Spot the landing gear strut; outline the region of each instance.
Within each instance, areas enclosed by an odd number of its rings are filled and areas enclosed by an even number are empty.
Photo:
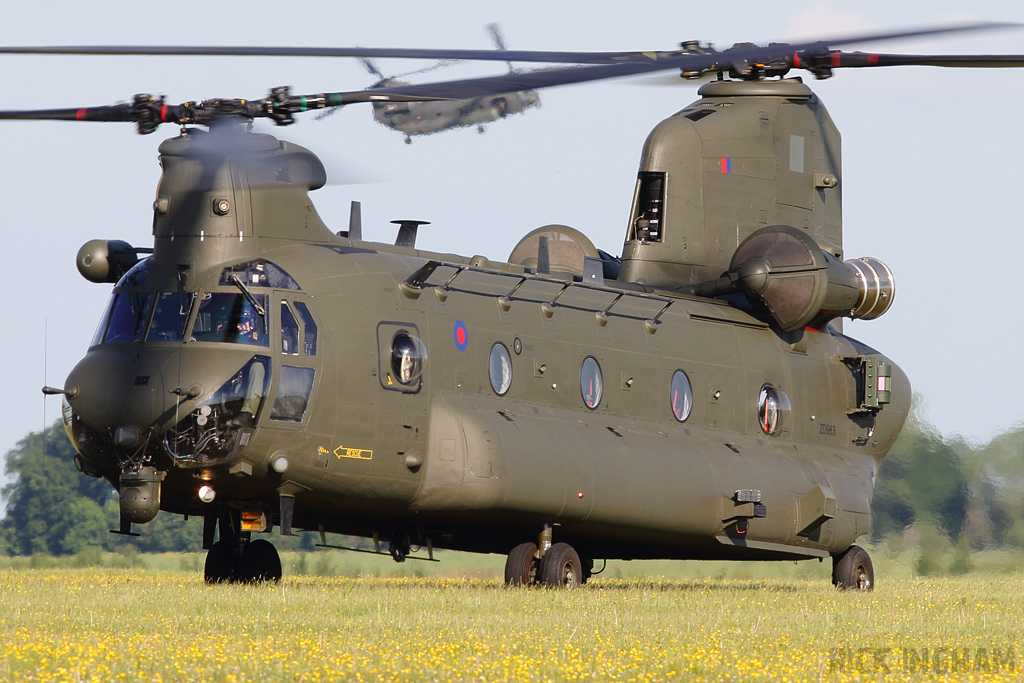
[[[579,587],[589,575],[589,570],[585,574],[584,567],[592,568],[592,561],[582,562],[576,550],[567,543],[559,543],[551,544],[551,527],[546,525],[539,537],[539,545],[532,542],[522,543],[511,550],[507,558],[505,568],[505,583],[509,586],[525,586],[539,584],[549,587],[571,589]]]

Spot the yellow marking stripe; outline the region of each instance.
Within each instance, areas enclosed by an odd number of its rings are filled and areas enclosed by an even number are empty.
[[[339,458],[348,458],[363,459],[368,460],[373,458],[373,451],[368,449],[349,448],[342,446],[340,446],[334,449],[334,454]]]

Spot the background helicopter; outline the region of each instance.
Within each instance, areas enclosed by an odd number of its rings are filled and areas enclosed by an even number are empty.
[[[829,102],[834,111],[837,109],[835,104],[831,103],[830,96],[829,98]],[[849,166],[847,168],[847,177],[854,175],[850,171]],[[850,226],[850,215],[848,211],[847,216],[847,225]],[[656,116],[664,116],[666,112],[658,112]],[[848,202],[848,206],[852,204],[848,194],[847,198]],[[687,100],[691,98],[687,93],[686,98]],[[544,218],[541,220],[550,220],[550,218]],[[574,222],[568,220],[564,222]],[[90,324],[86,327],[91,327],[91,322]],[[851,253],[853,253],[851,248],[848,246],[849,249],[851,249]],[[635,149],[633,153],[635,157]],[[424,236],[426,238],[426,232]],[[678,105],[677,107],[676,109],[678,109]],[[827,95],[824,96],[828,97]]]
[[[405,142],[410,145],[413,136],[427,135],[465,127],[476,126],[478,133],[484,133],[487,124],[540,105],[539,95],[534,91],[516,91],[470,99],[396,103],[376,102],[372,104],[375,121],[387,127],[405,133]],[[434,72],[451,64],[443,61],[433,65],[395,76],[386,76],[372,59],[360,58],[367,71],[379,79],[370,88],[408,85],[403,79],[412,75]],[[490,22],[486,27],[497,50],[507,50],[506,43],[498,25]],[[513,64],[508,62],[509,74],[514,72]],[[328,110],[323,116],[328,116],[336,110]]]

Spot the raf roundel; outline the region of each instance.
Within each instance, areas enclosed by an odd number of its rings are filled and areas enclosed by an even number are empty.
[[[454,325],[454,339],[456,347],[460,352],[465,351],[468,346],[468,333],[465,325],[463,321],[457,320]]]

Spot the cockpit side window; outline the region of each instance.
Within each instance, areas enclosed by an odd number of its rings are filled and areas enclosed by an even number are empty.
[[[279,385],[270,418],[274,420],[292,422],[300,422],[305,414],[313,384],[315,373],[313,368],[297,367],[284,365],[281,368]]]
[[[281,301],[281,334],[282,354],[291,355],[299,355],[298,345],[299,327],[286,302]]]
[[[308,356],[315,356],[317,351],[317,326],[306,304],[302,302],[295,302],[295,308],[299,315],[303,323],[304,333],[304,353]]]
[[[261,315],[247,297],[241,294],[215,292],[202,294],[191,337],[194,341],[234,343],[264,346],[270,345],[265,315]],[[256,294],[251,298],[266,312],[266,295]]]
[[[173,293],[161,293],[157,297],[152,318],[145,341],[182,341],[192,304],[195,297],[194,293],[175,292]]]

